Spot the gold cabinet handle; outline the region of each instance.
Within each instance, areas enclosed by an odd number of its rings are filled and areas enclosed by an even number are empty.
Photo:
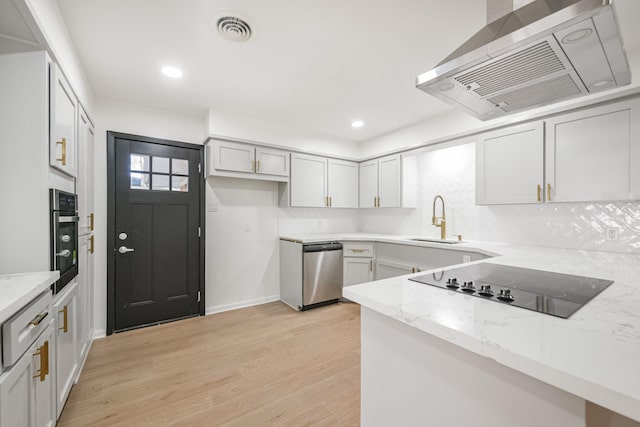
[[[537,202],[541,202],[541,186],[539,183],[537,186]]]
[[[94,230],[94,213],[92,213],[87,217],[89,218],[90,226],[89,225],[90,231],[92,231]]]
[[[547,183],[547,201],[551,201],[551,184],[549,183]]]
[[[66,138],[62,138],[61,141],[57,141],[56,143],[58,145],[59,143],[62,147],[62,149],[61,158],[56,158],[56,161],[59,161],[63,164],[61,165],[66,165],[66,147],[67,143],[66,142]]]
[[[49,374],[49,342],[45,341],[43,345],[39,347],[37,351],[32,355],[39,356],[40,360],[40,367],[35,375],[33,375],[33,378],[39,378],[40,381],[43,382],[45,381],[45,377]]]
[[[332,198],[333,197],[329,196],[329,207],[332,207]]]
[[[377,200],[377,206],[380,207],[381,199],[378,195]]]
[[[257,163],[256,172],[259,172],[260,170],[260,162],[258,159]]]
[[[92,254],[94,253],[94,235],[91,235],[89,239],[90,245],[89,249],[89,253]]]
[[[371,258],[369,265],[370,263],[370,270],[372,273],[373,269],[373,261]]]
[[[252,160],[251,163],[251,171],[254,172],[256,171],[255,166],[255,161]]]
[[[374,196],[374,207],[377,207],[377,197]]]
[[[65,305],[62,310],[59,310],[58,313],[63,313],[63,326],[58,328],[58,330],[62,330],[65,333],[69,332],[68,331],[68,307],[69,306]]]
[[[49,313],[50,312],[46,311],[35,316],[29,323],[29,325],[34,326],[38,326],[48,315]]]
[[[357,253],[363,253],[367,251],[366,249],[351,249],[352,252]]]

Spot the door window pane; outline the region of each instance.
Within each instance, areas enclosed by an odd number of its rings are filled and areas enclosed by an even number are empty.
[[[173,174],[184,175],[188,175],[188,160],[180,159],[172,159],[172,172]]]
[[[152,177],[152,190],[169,191],[169,175],[163,175],[153,174]]]
[[[148,155],[132,154],[130,156],[130,170],[135,171],[149,171],[149,166],[150,160]]]
[[[149,190],[149,174],[144,173],[130,172],[130,188],[134,189]]]
[[[184,176],[172,176],[171,180],[172,184],[172,191],[187,192],[188,192],[188,177]]]
[[[169,158],[161,157],[153,157],[152,171],[154,172],[165,173],[169,173]],[[167,188],[168,186],[168,181],[167,183]]]

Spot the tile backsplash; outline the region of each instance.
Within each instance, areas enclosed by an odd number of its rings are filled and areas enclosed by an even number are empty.
[[[350,233],[357,232],[359,228],[359,222],[358,209],[348,209],[306,208],[280,208],[278,217],[279,223],[279,234],[293,236],[315,234],[342,233]]]
[[[461,233],[464,240],[482,240],[524,245],[635,253],[640,254],[640,202],[562,203],[523,205],[475,206],[475,143],[460,145],[418,153],[418,207],[414,209],[359,209],[359,232],[401,234],[426,236],[439,238],[441,230],[431,225],[433,198],[438,194],[443,196],[446,204],[447,234],[451,237]],[[619,242],[606,241],[605,233],[606,227],[614,227],[619,229]],[[437,211],[439,216],[440,206],[438,202]]]

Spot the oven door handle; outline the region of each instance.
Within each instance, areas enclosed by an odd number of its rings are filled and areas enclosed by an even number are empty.
[[[57,221],[58,223],[62,223],[79,222],[79,217],[77,216],[58,216]]]

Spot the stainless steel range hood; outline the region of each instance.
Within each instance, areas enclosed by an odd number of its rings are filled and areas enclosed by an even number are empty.
[[[611,0],[535,0],[491,22],[433,69],[416,77],[416,87],[466,111],[482,121],[629,84],[631,75]]]

